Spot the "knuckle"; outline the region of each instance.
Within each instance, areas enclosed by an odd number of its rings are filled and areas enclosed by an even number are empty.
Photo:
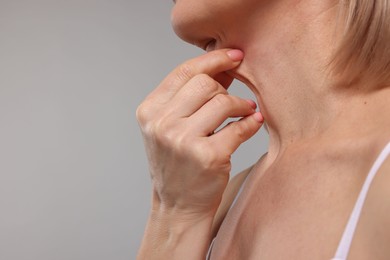
[[[216,81],[206,74],[199,74],[194,77],[194,79],[196,91],[200,92],[198,93],[210,92],[214,92],[218,90],[218,85]]]
[[[173,122],[168,121],[170,120],[159,120],[155,122],[151,128],[151,133],[153,136],[157,144],[162,146],[163,147],[168,147],[174,151],[179,151],[183,150],[183,146],[185,146],[185,135],[184,135],[182,130],[178,128],[176,124]]]
[[[212,99],[216,104],[216,105],[224,107],[229,107],[230,104],[231,106],[231,101],[228,95],[222,94],[218,94]]]
[[[193,157],[196,158],[197,164],[197,165],[202,168],[200,169],[204,171],[215,169],[218,164],[219,159],[218,157],[218,153],[213,150],[210,146],[202,142],[200,142],[193,145],[192,148]]]
[[[174,131],[165,131],[163,132],[157,132],[159,133],[155,135],[157,140],[157,142],[158,144],[163,146],[164,147],[169,147],[170,149],[175,148],[177,147],[176,142],[177,144],[177,139],[178,137],[172,132]]]
[[[169,142],[172,138],[172,132],[169,128],[168,123],[164,120],[161,119],[159,120],[154,121],[150,128],[150,134],[154,136],[154,137],[158,143],[169,143]]]
[[[240,122],[236,122],[232,124],[231,125],[232,129],[235,135],[241,140],[245,140],[249,129],[248,125],[243,122],[244,121],[238,121]]]
[[[136,118],[140,125],[143,125],[147,122],[148,118],[148,110],[149,110],[145,104],[146,103],[142,103],[137,107],[136,112]]]
[[[192,64],[191,66],[188,62],[180,65],[177,69],[177,76],[182,80],[188,80],[192,78],[193,76],[193,70]]]
[[[162,120],[158,119],[150,119],[146,120],[141,123],[141,127],[143,135],[154,142],[155,142],[160,139],[160,135],[164,132],[162,128],[164,127]]]

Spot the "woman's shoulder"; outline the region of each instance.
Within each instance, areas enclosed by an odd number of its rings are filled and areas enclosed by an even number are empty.
[[[387,242],[390,241],[390,154],[387,154],[379,168],[370,186],[364,205],[356,232],[356,235],[351,248],[351,256],[352,260],[356,256],[363,254],[363,251],[369,248],[376,248],[375,252],[370,252],[375,255],[374,259],[386,259],[390,254],[390,249]]]
[[[382,223],[386,223],[389,238],[390,240],[390,154],[389,152],[379,168],[377,173],[370,188],[370,190],[367,198],[368,202],[367,204],[376,208],[374,209],[379,211],[375,215],[377,216],[379,221],[383,219]],[[390,151],[390,142],[388,148]]]

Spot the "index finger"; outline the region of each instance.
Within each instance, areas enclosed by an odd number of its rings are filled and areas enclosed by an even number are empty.
[[[192,59],[180,65],[171,72],[162,82],[148,97],[152,98],[157,95],[160,102],[165,102],[172,98],[190,79],[199,74],[206,74],[213,78],[225,71],[231,70],[239,65],[244,56],[242,51],[235,49],[222,49],[213,51]]]

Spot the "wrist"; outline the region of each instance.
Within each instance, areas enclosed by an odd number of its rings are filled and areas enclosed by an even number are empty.
[[[188,203],[180,202],[180,200],[176,200],[175,202],[170,202],[165,199],[163,201],[156,191],[154,191],[152,195],[151,216],[157,216],[161,217],[163,216],[168,219],[178,220],[181,222],[187,222],[191,223],[196,222],[200,222],[210,218],[213,219],[218,209],[219,205],[215,205],[206,209],[202,208],[202,209],[197,208],[193,206],[189,206]]]
[[[182,212],[176,212],[174,208],[167,208],[160,205],[160,207],[154,207],[150,214],[149,220],[145,232],[144,238],[139,252],[138,259],[190,259],[204,259],[211,241],[211,230],[214,216],[212,214],[206,215],[200,215],[182,214]]]

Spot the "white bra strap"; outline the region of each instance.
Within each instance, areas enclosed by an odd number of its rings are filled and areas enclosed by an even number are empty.
[[[379,155],[372,167],[365,181],[363,186],[350,217],[347,225],[345,229],[341,240],[336,253],[335,258],[340,259],[346,259],[348,255],[357,224],[362,210],[365,199],[372,181],[374,178],[377,172],[383,163],[390,153],[390,141]]]

